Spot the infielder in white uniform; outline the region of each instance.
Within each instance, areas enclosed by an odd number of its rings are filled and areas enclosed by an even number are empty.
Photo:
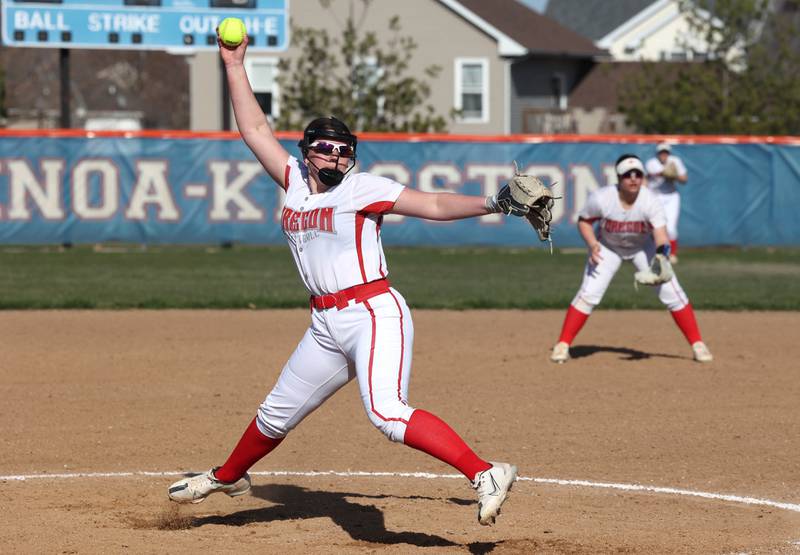
[[[591,194],[579,216],[578,229],[589,250],[589,254],[580,288],[569,306],[558,342],[554,347],[551,356],[553,362],[563,363],[569,359],[569,349],[574,339],[594,309],[598,305],[623,261],[631,261],[639,272],[647,270],[653,257],[657,252],[669,256],[669,244],[665,223],[664,209],[656,195],[643,185],[644,167],[640,159],[633,154],[625,154],[618,159],[615,167],[618,180],[617,186],[602,187]],[[695,360],[702,362],[712,362],[712,355],[703,341],[689,299],[674,275],[669,281],[654,288],[660,300],[669,310],[674,320],[692,347]]]
[[[487,198],[453,194],[424,193],[379,176],[364,173],[350,174],[355,162],[357,139],[342,122],[332,117],[317,118],[308,125],[299,144],[302,157],[292,157],[276,139],[251,90],[243,64],[247,39],[237,48],[220,47],[237,124],[243,139],[270,175],[286,192],[281,224],[303,282],[311,294],[311,324],[268,395],[224,465],[177,482],[168,489],[172,501],[198,503],[214,491],[237,497],[250,489],[249,468],[276,447],[294,427],[349,381],[356,378],[367,417],[386,437],[432,455],[462,472],[479,494],[478,521],[485,526],[494,522],[518,472],[514,465],[483,460],[443,421],[431,413],[409,406],[408,397],[414,329],[409,309],[402,295],[389,285],[387,262],[382,248],[380,231],[384,213],[393,213],[439,221],[479,216],[498,211],[497,195]]]
[[[671,147],[669,143],[664,142],[656,145],[657,156],[648,160],[646,164],[648,179],[648,186],[660,199],[664,208],[667,232],[670,244],[670,263],[677,263],[678,243],[678,225],[680,213],[681,199],[677,184],[685,184],[688,179],[687,170],[682,160],[671,152]]]

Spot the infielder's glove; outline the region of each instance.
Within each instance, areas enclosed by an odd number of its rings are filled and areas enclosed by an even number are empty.
[[[676,166],[673,162],[669,162],[664,168],[662,172],[662,176],[666,179],[671,180],[676,180],[679,176]]]
[[[516,162],[514,162],[514,176],[496,195],[487,197],[486,202],[487,209],[491,212],[499,212],[520,217],[524,216],[536,231],[541,241],[550,240],[550,223],[552,219],[552,209],[554,202],[554,197],[552,192],[537,176],[520,174]]]
[[[643,271],[636,272],[634,276],[635,281],[635,285],[641,284],[644,285],[656,286],[670,281],[674,275],[671,265],[667,256],[658,252],[654,256],[648,269]]]

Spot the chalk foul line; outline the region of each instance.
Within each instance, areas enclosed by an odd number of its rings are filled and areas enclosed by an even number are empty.
[[[782,502],[761,498],[666,487],[619,483],[597,482],[586,480],[575,480],[531,477],[520,476],[518,480],[543,484],[608,489],[635,492],[644,492],[694,497],[731,502],[748,505],[766,506],[800,513],[800,504]],[[419,472],[380,472],[358,471],[334,471],[262,471],[250,472],[251,475],[281,477],[316,477],[325,476],[348,477],[392,477],[434,479],[464,479],[462,474],[439,474]],[[45,479],[114,478],[135,477],[165,477],[186,475],[186,472],[174,471],[155,472],[145,471],[129,471],[131,472],[59,473],[21,475],[0,475],[0,482]]]

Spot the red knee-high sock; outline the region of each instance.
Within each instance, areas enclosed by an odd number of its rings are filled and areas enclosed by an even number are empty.
[[[698,341],[702,341],[701,335],[699,329],[691,304],[687,304],[687,306],[679,310],[670,312],[674,320],[690,344],[693,344]]]
[[[412,414],[407,425],[404,437],[404,443],[409,446],[422,451],[454,467],[465,475],[469,480],[473,480],[477,473],[491,468],[491,464],[479,458],[452,428],[436,416],[426,411],[417,409]]]
[[[566,314],[559,339],[559,342],[564,342],[570,345],[588,319],[589,315],[578,310],[574,306],[570,305]]]
[[[243,476],[247,470],[281,443],[283,438],[274,439],[266,436],[258,429],[255,417],[243,434],[238,443],[223,466],[219,467],[214,473],[217,479],[224,482],[234,482]]]
[[[673,255],[677,256],[678,248],[678,244],[677,240],[670,240],[670,251],[671,255]]]

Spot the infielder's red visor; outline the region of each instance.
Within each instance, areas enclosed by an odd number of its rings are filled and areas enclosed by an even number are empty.
[[[626,158],[617,164],[616,169],[617,175],[623,175],[632,170],[637,170],[644,174],[645,174],[644,167],[642,163],[638,158],[630,157],[631,158]]]

